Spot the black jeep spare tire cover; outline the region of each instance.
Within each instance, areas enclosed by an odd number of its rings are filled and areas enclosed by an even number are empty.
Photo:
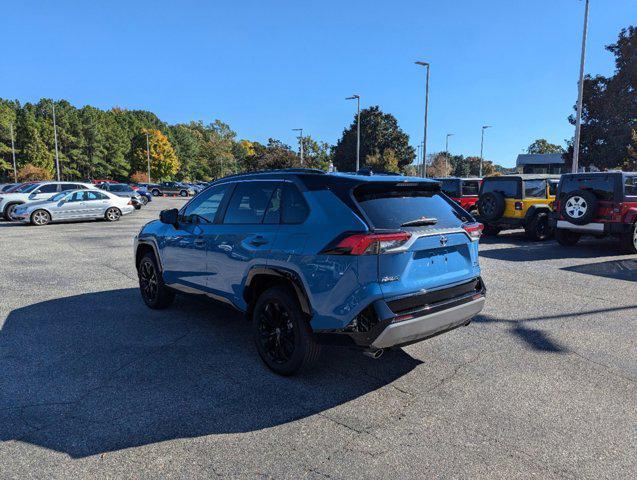
[[[481,217],[486,220],[490,221],[494,221],[502,217],[505,209],[505,199],[503,194],[499,192],[488,192],[481,195],[478,202],[478,210]]]
[[[560,205],[561,213],[565,220],[573,224],[582,225],[590,223],[595,217],[598,206],[598,201],[594,193],[588,190],[579,190],[567,194],[564,198]]]

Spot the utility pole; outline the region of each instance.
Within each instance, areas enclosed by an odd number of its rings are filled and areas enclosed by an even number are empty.
[[[14,140],[13,128],[13,124],[11,122],[10,127],[11,142],[12,152],[13,165],[14,175],[14,180],[17,184],[18,181],[17,172],[16,158]]]
[[[55,156],[56,164],[57,178],[58,183],[60,180],[60,171],[59,160],[58,149],[57,132],[56,121],[55,108],[55,104],[52,100],[53,123],[54,129],[54,136]]]
[[[304,164],[304,157],[303,138],[303,129],[301,128],[296,128],[291,130],[295,131],[299,131],[300,133],[299,139],[300,145],[300,159],[301,165],[303,168]]]
[[[480,159],[479,170],[479,177],[482,178],[483,166],[483,156],[484,136],[484,132],[487,128],[491,128],[491,126],[489,125],[484,125],[486,126],[482,126],[481,137]]]
[[[360,170],[360,96],[357,94],[355,94],[350,97],[347,97],[346,100],[350,100],[355,99],[357,100],[357,138],[356,171]]]
[[[147,151],[147,167],[148,183],[151,183],[151,174],[150,161],[149,142],[149,133],[147,132],[144,134],[146,135]]]
[[[427,135],[428,113],[429,84],[430,70],[430,64],[426,62],[420,61],[416,61],[415,63],[421,66],[426,67],[427,71],[426,76],[426,82],[425,105],[424,125],[423,148],[423,171],[422,176],[427,178],[426,165],[426,151]]]
[[[449,134],[446,134],[445,147],[445,152],[446,156],[445,158],[446,162],[445,163],[446,169],[445,171],[446,175],[444,176],[448,176],[449,158],[449,150],[448,146],[449,138],[450,136],[454,136],[456,134],[451,133],[447,133]]]
[[[584,76],[586,45],[589,9],[589,0],[585,0],[585,10],[583,31],[581,53],[579,78],[578,89],[578,95],[576,121],[575,132],[572,168],[572,173],[577,173],[579,166],[579,157],[580,137],[583,95]]]

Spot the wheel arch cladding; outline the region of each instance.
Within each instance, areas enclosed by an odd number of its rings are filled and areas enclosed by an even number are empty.
[[[160,271],[162,270],[160,261],[155,248],[152,244],[144,242],[140,242],[137,248],[135,258],[135,264],[137,269],[139,269],[139,266],[142,259],[146,254],[151,253],[154,255]]]
[[[550,206],[547,204],[537,204],[532,206],[530,206],[525,215],[525,221],[527,222],[531,220],[535,214],[540,213],[550,213],[551,211]]]
[[[295,272],[284,269],[263,267],[255,267],[248,272],[243,292],[243,296],[248,306],[248,312],[250,312],[259,296],[266,290],[276,285],[288,286],[296,297],[303,312],[310,316],[312,312],[308,297],[302,282],[299,277]]]

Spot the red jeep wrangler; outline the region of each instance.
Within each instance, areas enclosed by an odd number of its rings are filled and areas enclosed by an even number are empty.
[[[441,187],[444,192],[456,202],[460,204],[462,208],[469,212],[475,216],[478,212],[477,208],[478,194],[482,180],[479,178],[468,178],[446,177],[444,178],[436,178],[435,180],[441,183]]]
[[[563,246],[571,246],[576,244],[582,235],[588,234],[598,237],[610,235],[619,237],[623,249],[628,253],[637,253],[637,172],[616,172],[566,174],[561,177],[557,193],[555,211],[552,215],[551,224],[556,228],[555,233],[556,240]]]

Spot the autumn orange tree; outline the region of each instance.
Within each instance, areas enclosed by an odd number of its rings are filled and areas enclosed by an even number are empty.
[[[53,176],[50,170],[30,164],[26,164],[18,170],[18,180],[22,182],[32,181],[39,180],[51,180]]]
[[[179,171],[180,163],[173,147],[168,139],[160,130],[150,129],[141,129],[141,133],[133,139],[133,153],[131,165],[133,171],[147,171],[147,160],[146,137],[148,133],[148,138],[150,157],[150,163],[151,179],[155,181],[160,180],[170,180]]]

